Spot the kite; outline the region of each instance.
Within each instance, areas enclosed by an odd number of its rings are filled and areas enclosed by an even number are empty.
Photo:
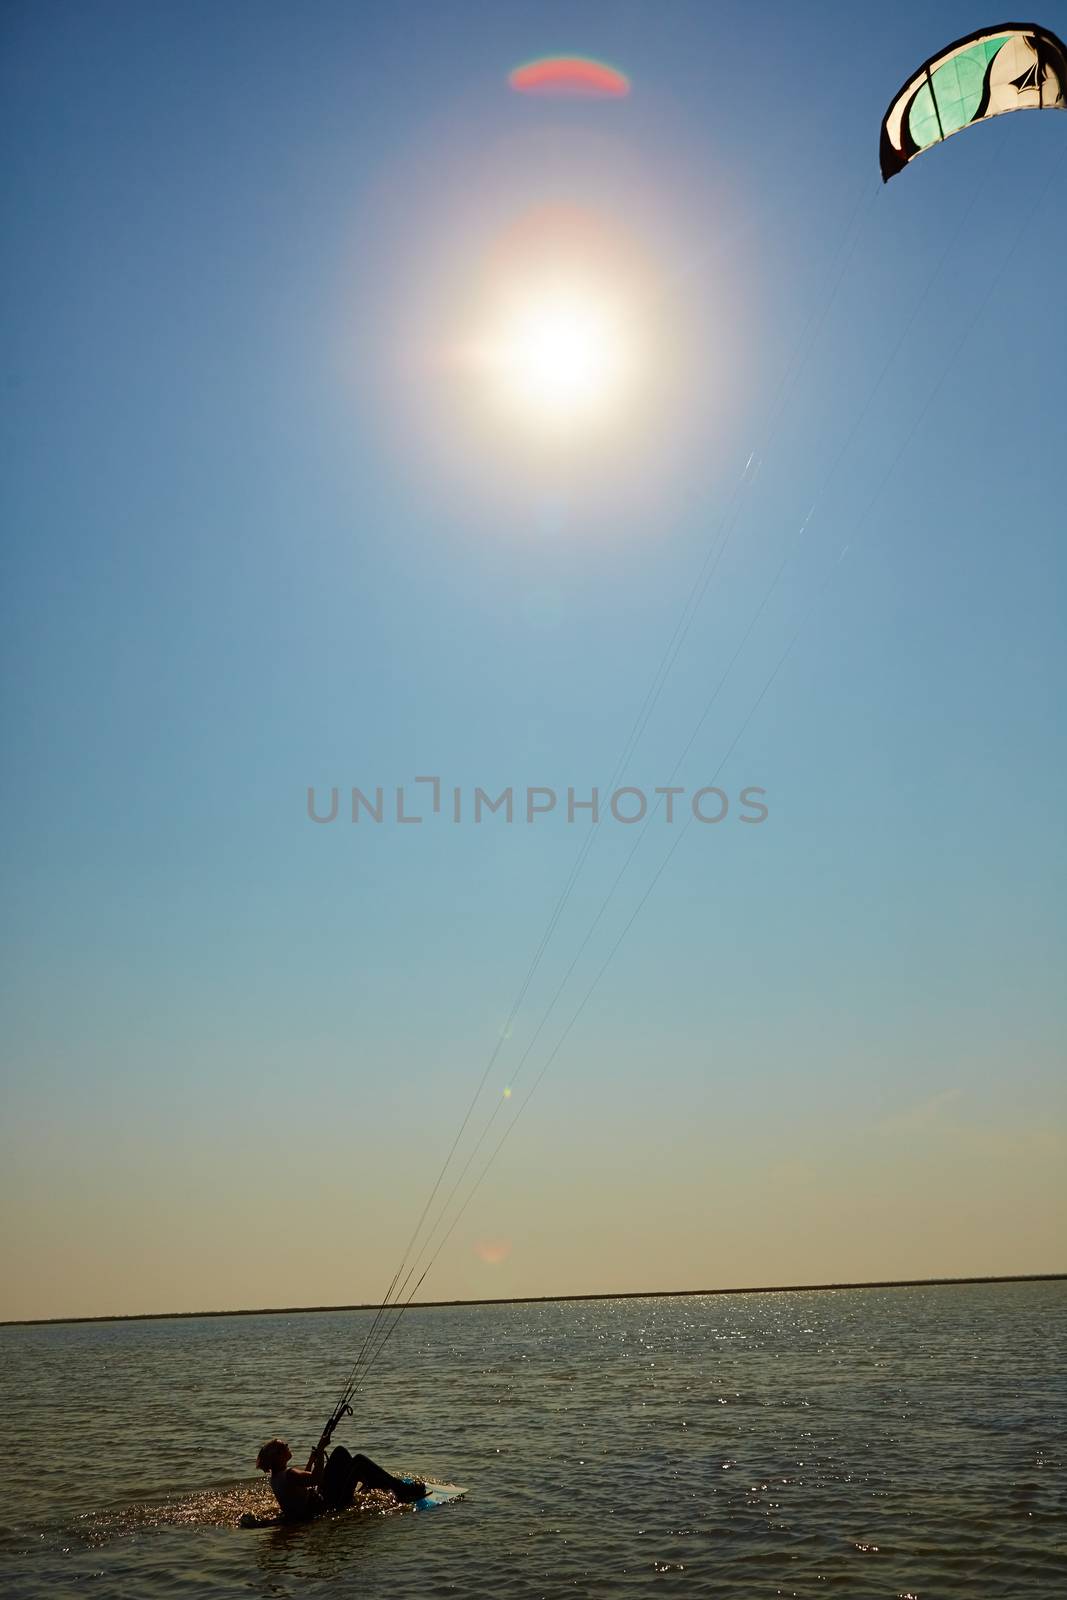
[[[975,123],[1008,112],[1025,109],[1067,109],[1067,49],[1054,33],[1035,24],[1006,23],[971,34],[942,49],[916,70],[893,99],[882,123],[880,158],[883,181],[887,181],[924,150]]]

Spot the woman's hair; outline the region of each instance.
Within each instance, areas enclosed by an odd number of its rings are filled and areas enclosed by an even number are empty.
[[[256,1460],[257,1469],[263,1471],[270,1471],[274,1462],[287,1447],[286,1442],[276,1437],[263,1444],[258,1453]]]

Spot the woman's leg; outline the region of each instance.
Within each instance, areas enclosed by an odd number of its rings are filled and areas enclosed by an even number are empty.
[[[344,1446],[338,1446],[331,1452],[325,1467],[322,1488],[323,1501],[332,1509],[338,1509],[351,1503],[358,1483],[364,1490],[379,1490],[391,1493],[399,1500],[409,1502],[421,1498],[425,1493],[425,1483],[411,1483],[395,1477],[365,1455],[352,1456]]]
[[[353,1460],[353,1486],[358,1480],[366,1490],[382,1490],[392,1494],[400,1501],[411,1501],[421,1498],[425,1493],[425,1483],[411,1483],[395,1477],[365,1455],[359,1454]]]
[[[344,1446],[338,1446],[329,1454],[323,1474],[322,1491],[323,1500],[330,1509],[338,1509],[351,1503],[359,1474],[356,1469],[357,1463]]]

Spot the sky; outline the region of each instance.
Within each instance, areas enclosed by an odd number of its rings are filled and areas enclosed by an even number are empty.
[[[962,132],[881,186],[877,132],[890,95],[925,56],[989,19],[966,4],[595,4],[8,4],[3,12],[4,560],[2,1318],[54,1317],[380,1300],[428,1202],[422,1298],[443,1299],[1058,1271],[1064,1263],[1064,417],[1067,116],[1011,116]],[[612,366],[582,413],[553,414],[553,342],[537,319],[518,368],[513,318],[578,291],[615,340]],[[630,76],[625,99],[551,99],[509,91],[514,66],[558,51],[600,58]],[[606,799],[620,782],[650,798],[648,828],[613,819]],[[688,822],[694,791],[717,786],[729,807],[720,823]],[[589,811],[566,809],[598,787],[606,798],[590,848]],[[525,821],[527,789],[554,791],[556,808]],[[473,820],[475,789],[516,807]],[[743,822],[745,789],[762,789],[765,821]],[[1067,7],[1048,3],[1039,20],[1067,35]],[[685,788],[669,824],[654,789]],[[383,789],[381,823],[350,803]]]

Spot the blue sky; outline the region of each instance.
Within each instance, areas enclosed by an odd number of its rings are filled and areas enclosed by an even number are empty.
[[[889,95],[924,56],[989,19],[966,5],[410,6],[12,5],[5,16],[5,810],[6,1210],[17,1219],[6,1316],[371,1299],[383,1290],[508,1012],[583,838],[579,825],[309,824],[306,787],[397,785],[429,772],[460,788],[605,783],[724,516],[731,538],[626,774],[633,785],[665,784],[725,668],[746,641],[676,781],[697,789],[722,767],[724,789],[766,788],[768,822],[687,831],[426,1286],[441,1297],[1054,1269],[1063,1131],[1064,249],[1067,116],[1014,116],[962,133],[881,188],[876,136]],[[628,434],[546,451],[482,418],[445,359],[498,244],[550,207],[582,211],[639,262],[649,346],[646,406]],[[498,1097],[634,839],[603,827],[488,1087]],[[676,837],[650,828],[524,1071],[533,1079]],[[628,100],[566,103],[509,94],[511,67],[558,49],[606,58],[631,74]],[[1067,11],[1053,3],[1040,20],[1064,35]],[[486,1264],[477,1246],[505,1240],[506,1259]]]

